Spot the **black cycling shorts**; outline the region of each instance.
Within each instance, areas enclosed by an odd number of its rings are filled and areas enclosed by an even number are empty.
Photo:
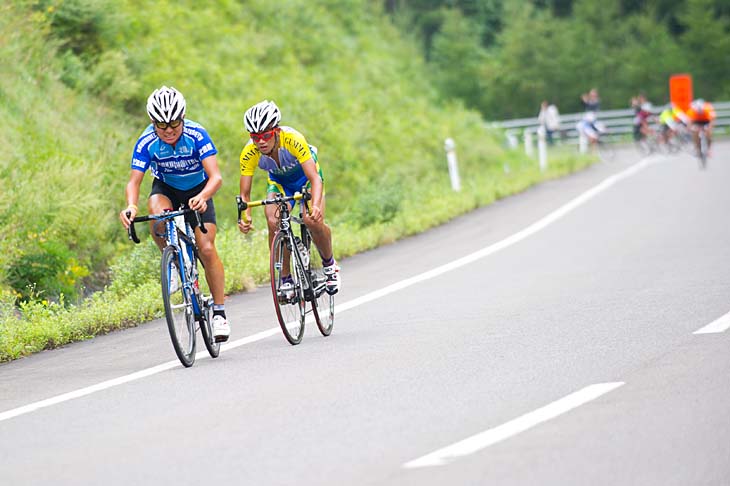
[[[187,190],[178,190],[166,184],[158,179],[154,178],[150,195],[161,194],[167,197],[172,203],[172,209],[177,210],[183,204],[187,205],[189,199],[201,192],[207,183],[207,180],[191,189]],[[214,203],[212,198],[207,200],[207,208],[205,212],[200,215],[203,223],[210,224],[216,224],[216,217]],[[188,214],[187,219],[193,228],[197,226],[197,222],[193,214]]]

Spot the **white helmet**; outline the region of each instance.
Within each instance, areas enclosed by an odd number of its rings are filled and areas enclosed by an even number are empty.
[[[695,111],[703,111],[705,103],[705,102],[702,98],[692,101],[691,106]]]
[[[185,116],[186,103],[182,94],[174,88],[170,88],[163,86],[155,91],[149,96],[147,103],[147,110],[148,114],[153,121],[170,123],[168,122]]]
[[[259,133],[277,125],[282,117],[279,109],[273,101],[265,100],[249,108],[244,115],[244,124],[247,131],[251,133]]]

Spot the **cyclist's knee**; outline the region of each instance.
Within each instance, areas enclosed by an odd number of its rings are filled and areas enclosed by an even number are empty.
[[[279,220],[277,217],[269,217],[267,214],[267,224],[268,228],[271,233],[275,232],[278,228],[278,224]]]
[[[212,240],[204,239],[200,239],[196,242],[197,244],[199,253],[203,259],[207,259],[217,256],[217,251],[214,243]]]

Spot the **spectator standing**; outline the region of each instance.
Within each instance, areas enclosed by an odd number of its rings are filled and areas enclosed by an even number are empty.
[[[560,119],[559,112],[555,104],[550,103],[545,99],[541,104],[540,111],[538,117],[538,121],[540,125],[545,131],[548,143],[552,146],[554,142],[553,134],[560,131]]]
[[[600,100],[597,88],[592,88],[589,92],[582,95],[581,97],[584,107],[585,111],[589,111],[598,112],[600,108]]]

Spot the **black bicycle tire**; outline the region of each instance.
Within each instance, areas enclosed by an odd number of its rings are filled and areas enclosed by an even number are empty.
[[[291,333],[287,325],[287,321],[278,296],[279,290],[279,281],[277,273],[276,266],[284,249],[287,247],[286,243],[288,238],[287,234],[278,230],[272,240],[272,244],[270,254],[270,268],[271,286],[272,294],[275,310],[279,324],[286,339],[291,345],[296,345],[300,343],[303,337],[304,332],[306,309],[306,302],[303,297],[301,287],[298,290],[300,295],[296,304],[299,312],[299,331],[296,336]],[[294,255],[290,255],[290,270],[296,271],[296,263],[292,264],[292,260],[296,261]],[[281,258],[283,263],[283,254]]]
[[[196,333],[194,316],[190,313],[190,319],[186,319],[190,335],[189,341],[190,343],[188,350],[182,349],[180,341],[177,337],[177,334],[168,284],[170,280],[168,272],[173,261],[178,268],[178,260],[177,249],[172,246],[168,246],[163,251],[161,263],[161,273],[162,295],[168,329],[175,353],[182,364],[186,367],[191,367],[195,362],[196,341],[195,337]],[[184,288],[181,288],[183,298],[187,301],[193,297],[185,293]],[[180,285],[182,286],[182,276],[180,273]]]
[[[706,135],[703,128],[699,135],[699,143],[700,141],[699,153],[700,165],[703,170],[707,167],[707,148],[708,144]]]
[[[326,337],[331,334],[334,324],[334,295],[329,294],[325,288],[319,290],[319,295],[315,286],[315,281],[314,274],[322,269],[312,270],[312,264],[316,254],[321,259],[321,254],[312,239],[306,228],[302,229],[302,239],[310,255],[308,272],[310,272],[313,297],[311,305],[316,324],[321,334]],[[323,310],[327,313],[328,317],[324,320]],[[315,252],[311,251],[312,246],[318,251]],[[325,304],[327,309],[323,309]]]
[[[205,346],[211,358],[217,358],[220,353],[220,348],[221,342],[216,341],[213,335],[212,328],[212,307],[201,299],[201,310],[202,314],[199,320],[200,328]]]

